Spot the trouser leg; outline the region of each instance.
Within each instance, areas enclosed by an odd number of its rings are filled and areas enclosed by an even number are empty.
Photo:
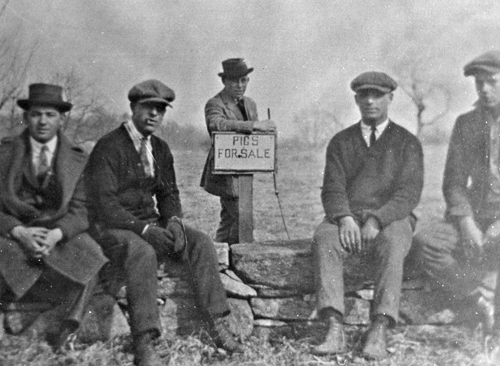
[[[113,250],[105,250],[105,253],[114,264],[122,267],[123,272],[127,289],[127,295],[128,309],[130,317],[131,331],[134,337],[151,330],[160,335],[159,318],[159,313],[156,300],[157,296],[157,256],[152,246],[133,232],[126,230],[109,230],[110,234],[117,242]]]
[[[239,198],[232,198],[220,197],[221,207],[221,215],[220,213],[221,220],[218,228],[216,234],[215,241],[220,242],[224,242],[230,244],[234,244],[239,242]]]
[[[318,227],[314,233],[312,249],[314,264],[314,271],[315,285],[317,300],[317,308],[320,313],[326,309],[331,308],[343,315],[345,310],[344,305],[343,255],[343,250],[340,243],[337,225],[332,224],[325,219]]]
[[[455,298],[461,299],[474,293],[482,283],[483,272],[470,263],[460,260],[461,254],[458,247],[460,238],[458,233],[451,224],[443,223],[439,223],[421,230],[415,237],[414,242],[425,273],[435,280],[442,286],[453,293]]]
[[[213,243],[208,235],[189,226],[185,225],[187,240],[187,259],[197,299],[202,309],[212,316],[228,315],[229,309],[227,302],[226,293],[221,281],[218,265],[218,257]]]
[[[412,240],[413,233],[409,218],[405,218],[394,222],[383,228],[374,241],[372,248],[369,248],[369,253],[373,253],[373,256],[370,255],[371,261],[376,268],[375,275],[375,289],[372,316],[383,315],[390,317],[394,322],[397,322],[398,317],[403,275],[403,266],[404,260],[410,249]]]

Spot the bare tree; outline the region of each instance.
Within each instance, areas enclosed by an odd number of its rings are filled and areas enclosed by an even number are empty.
[[[445,116],[450,110],[452,94],[451,86],[445,82],[437,80],[427,73],[430,63],[428,59],[423,58],[415,58],[410,62],[399,64],[394,67],[395,72],[398,77],[398,81],[401,88],[410,98],[416,107],[417,136],[421,138],[424,128],[435,124]],[[433,111],[429,112],[430,106],[432,106]]]
[[[13,29],[4,29],[0,34],[0,111],[8,109],[8,103],[13,103],[22,93],[25,86],[27,74],[37,48],[37,42],[30,44],[26,44],[22,38],[16,27]],[[0,8],[0,23],[2,23],[2,19],[5,18],[9,0],[5,0]],[[9,131],[16,127],[16,118],[11,115]]]
[[[64,90],[67,100],[73,104],[73,107],[67,116],[67,122],[64,128],[65,133],[77,144],[82,144],[90,141],[94,141],[112,128],[117,124],[117,117],[108,111],[105,107],[103,102],[104,98],[93,83],[87,81],[73,68],[63,72],[58,72],[51,78],[50,82],[61,86]]]

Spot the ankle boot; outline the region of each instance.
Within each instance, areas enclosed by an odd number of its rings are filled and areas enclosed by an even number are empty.
[[[323,343],[317,346],[312,349],[312,354],[317,355],[337,354],[346,352],[345,336],[342,322],[338,320],[335,316],[331,316],[328,318],[329,324],[329,328]]]
[[[365,343],[363,349],[363,357],[369,360],[379,360],[384,359],[387,355],[387,341],[386,337],[387,329],[389,322],[389,318],[382,315],[378,315],[372,323],[366,333],[365,338]]]
[[[230,331],[226,322],[226,317],[220,317],[213,320],[212,331],[212,337],[214,341],[218,347],[222,348],[231,353],[243,353],[244,349],[242,345],[234,340],[234,337],[231,331]]]
[[[159,366],[164,364],[159,357],[155,351],[153,341],[154,337],[152,332],[146,332],[134,338],[134,365],[139,366]]]

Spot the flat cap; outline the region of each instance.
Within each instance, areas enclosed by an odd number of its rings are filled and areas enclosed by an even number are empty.
[[[382,72],[371,71],[365,72],[357,76],[351,83],[351,89],[355,92],[365,89],[375,89],[385,93],[391,92],[397,88],[397,82],[388,75]]]
[[[131,102],[136,103],[149,103],[154,102],[159,103],[163,103],[171,107],[172,107],[171,103],[175,98],[175,94],[173,90],[161,82],[154,79],[144,81],[133,86],[130,90],[128,94],[128,98]]]
[[[491,74],[495,74],[500,73],[500,50],[493,50],[485,53],[477,57],[464,66],[464,75],[469,76],[474,75],[479,72],[483,72]]]

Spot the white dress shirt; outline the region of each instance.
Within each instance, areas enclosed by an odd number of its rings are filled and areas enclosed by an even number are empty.
[[[144,137],[137,129],[135,125],[132,121],[128,121],[124,124],[134,144],[136,150],[140,155],[141,143]],[[155,172],[154,159],[152,151],[151,137],[147,136],[146,138],[147,158],[151,167],[152,174],[154,177]]]
[[[370,147],[370,143],[371,129],[371,125],[369,125],[361,121],[361,129],[363,137],[368,147]],[[375,134],[376,140],[379,138],[389,124],[389,119],[386,119],[384,122],[376,126]]]
[[[43,146],[46,145],[48,148],[47,152],[49,165],[51,168],[52,166],[53,159],[57,146],[58,139],[56,134],[50,141],[45,143],[41,143],[30,137],[31,151],[31,156],[32,166],[34,167],[34,171],[35,175],[39,175],[40,157],[41,151]]]

